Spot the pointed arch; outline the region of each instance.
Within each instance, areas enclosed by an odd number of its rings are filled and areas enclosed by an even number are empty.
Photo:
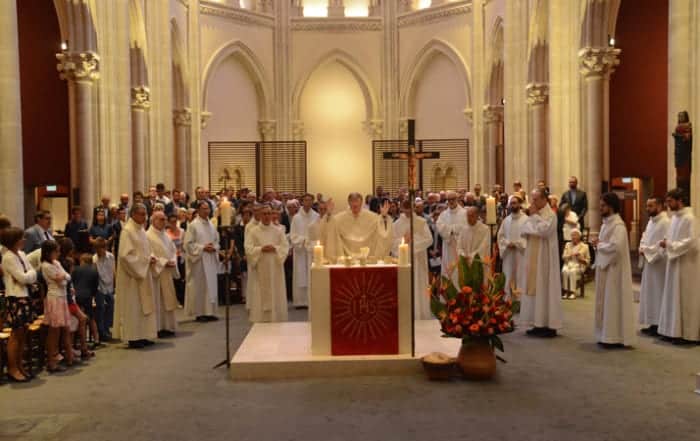
[[[494,106],[501,105],[504,94],[504,38],[503,19],[499,15],[495,20],[493,29],[491,34],[490,53],[489,59],[490,63],[487,87],[485,97],[485,103]]]
[[[271,90],[263,64],[250,48],[241,41],[236,39],[225,44],[216,50],[204,69],[202,96],[202,109],[207,109],[207,104],[209,92],[208,87],[209,82],[217,70],[220,64],[228,58],[233,57],[244,67],[254,84],[257,94],[258,106],[262,120],[266,120],[271,118],[270,112],[271,108],[270,102],[271,96]]]
[[[534,12],[534,18],[530,25],[528,36],[528,84],[541,84],[548,83],[549,67],[548,14],[548,0],[537,0]]]
[[[132,86],[137,87],[149,85],[147,45],[145,26],[145,20],[141,4],[138,0],[129,0],[130,29],[130,36],[131,78]]]
[[[344,51],[339,49],[335,49],[319,58],[315,64],[300,77],[294,90],[292,105],[293,116],[293,120],[300,120],[300,115],[301,99],[304,90],[312,74],[321,68],[335,62],[340,64],[350,71],[358,83],[365,98],[367,122],[378,118],[380,106],[379,101],[368,77],[361,65],[351,55]]]
[[[435,56],[444,55],[454,65],[461,77],[463,82],[466,100],[466,109],[471,108],[471,88],[470,73],[467,65],[463,58],[453,46],[443,40],[437,39],[432,39],[417,53],[413,61],[404,74],[401,88],[400,111],[402,116],[413,116],[414,110],[411,105],[419,80],[427,66],[429,65]]]
[[[581,6],[581,47],[607,47],[608,43],[608,38],[615,35],[616,26],[621,0],[585,0]]]
[[[187,91],[189,87],[187,80],[189,78],[186,53],[182,31],[181,31],[176,19],[172,17],[171,22],[171,39],[173,74],[173,109],[181,109],[189,105],[189,99]]]

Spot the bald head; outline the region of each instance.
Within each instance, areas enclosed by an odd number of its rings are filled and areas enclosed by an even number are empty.
[[[150,221],[152,226],[161,232],[165,227],[167,219],[165,213],[162,211],[154,211],[151,216]]]
[[[479,211],[478,207],[474,206],[471,206],[467,208],[467,220],[469,225],[473,226],[477,223],[479,215]]]

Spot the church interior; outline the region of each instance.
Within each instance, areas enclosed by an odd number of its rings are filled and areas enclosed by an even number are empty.
[[[343,209],[349,193],[358,192],[369,203],[379,186],[397,200],[397,215],[410,187],[407,161],[384,161],[384,153],[409,150],[440,152],[439,158],[421,160],[416,176],[421,205],[432,193],[444,203],[452,190],[462,198],[478,185],[485,194],[509,195],[517,181],[527,195],[540,186],[556,198],[569,192],[572,176],[588,198],[579,236],[597,244],[607,216],[599,201],[610,192],[617,194],[628,243],[634,300],[627,307],[638,320],[645,229],[652,221],[646,202],[681,187],[690,213],[700,216],[700,155],[690,147],[684,160],[679,159],[679,115],[685,112],[689,128],[700,113],[700,0],[1,0],[0,5],[0,213],[23,230],[50,211],[55,234],[70,222],[74,207],[80,207],[89,225],[105,199],[119,205],[120,195],[149,197],[158,183],[200,201],[200,187],[225,200],[245,188],[256,205],[273,192],[301,202],[305,193]],[[236,379],[235,370],[211,369],[226,353],[226,365],[240,347],[259,349],[280,336],[260,334],[267,344],[244,343],[255,325],[249,323],[246,305],[219,306],[217,323],[201,324],[177,308],[178,336],[137,352],[115,343],[102,346],[91,360],[56,376],[41,372],[29,383],[0,382],[0,441],[68,440],[323,439],[463,439],[472,436],[485,440],[691,440],[697,436],[700,407],[700,345],[676,345],[640,334],[634,347],[609,352],[596,345],[593,329],[600,306],[596,301],[599,280],[591,269],[575,301],[562,301],[563,326],[554,340],[528,338],[521,328],[503,336],[505,360],[492,382],[431,382],[421,373],[353,375],[353,366],[344,374],[311,376],[277,366],[273,375],[260,381]],[[0,326],[0,373],[4,378],[10,332]],[[311,321],[310,312],[289,303],[289,324]],[[440,346],[440,325],[434,320],[435,350],[456,354],[460,346]],[[503,217],[489,224],[493,241]],[[221,221],[222,208],[214,204],[211,211]],[[411,187],[410,208],[419,200]]]

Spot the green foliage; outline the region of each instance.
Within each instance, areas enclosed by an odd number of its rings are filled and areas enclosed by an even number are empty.
[[[460,282],[460,286],[469,286],[476,293],[482,293],[482,286],[484,278],[484,266],[480,256],[477,254],[472,260],[471,264],[469,264],[468,260],[465,256],[460,256],[457,265],[459,270]]]

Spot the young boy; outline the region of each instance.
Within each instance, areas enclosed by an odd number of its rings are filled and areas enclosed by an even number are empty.
[[[97,294],[96,299],[97,309],[103,311],[103,317],[101,321],[101,326],[98,322],[98,328],[100,336],[100,341],[105,342],[111,340],[111,334],[110,329],[113,325],[114,313],[115,256],[107,250],[107,243],[103,238],[99,238],[95,241],[94,246],[96,253],[92,258],[97,268],[99,279]]]

